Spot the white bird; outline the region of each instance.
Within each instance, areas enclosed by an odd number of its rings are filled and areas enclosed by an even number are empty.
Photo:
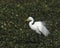
[[[29,21],[29,27],[33,30],[37,32],[35,33],[41,34],[41,32],[44,36],[48,36],[49,32],[50,33],[46,27],[44,26],[43,22],[40,21],[34,22],[34,19],[31,17],[27,17],[29,18],[25,21]]]

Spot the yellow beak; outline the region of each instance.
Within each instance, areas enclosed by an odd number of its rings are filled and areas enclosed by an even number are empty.
[[[29,21],[27,18],[25,21]]]

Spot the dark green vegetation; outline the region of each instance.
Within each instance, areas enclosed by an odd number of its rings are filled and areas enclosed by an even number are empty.
[[[0,48],[60,48],[60,0],[0,0]],[[46,25],[50,32],[50,35],[47,37],[42,36],[44,35],[39,35],[33,31],[29,28],[28,23],[25,22],[26,18],[29,17],[30,16],[34,17],[35,20],[38,20],[45,21],[47,25]]]

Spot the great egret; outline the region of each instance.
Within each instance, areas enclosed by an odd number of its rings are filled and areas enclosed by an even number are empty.
[[[37,32],[35,33],[41,34],[41,32],[44,36],[48,36],[49,32],[50,33],[46,27],[44,26],[43,22],[40,21],[34,22],[34,19],[31,17],[27,17],[29,18],[25,21],[29,21],[29,27],[33,30]]]

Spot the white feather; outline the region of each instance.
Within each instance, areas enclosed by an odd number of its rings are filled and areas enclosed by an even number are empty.
[[[41,32],[44,36],[48,36],[49,32],[50,33],[46,27],[44,26],[43,22],[39,21],[35,22],[34,21],[35,20],[31,17],[29,17],[28,20],[30,20],[29,25],[31,29],[36,31],[36,33],[41,34]],[[33,25],[33,21],[35,23]]]

